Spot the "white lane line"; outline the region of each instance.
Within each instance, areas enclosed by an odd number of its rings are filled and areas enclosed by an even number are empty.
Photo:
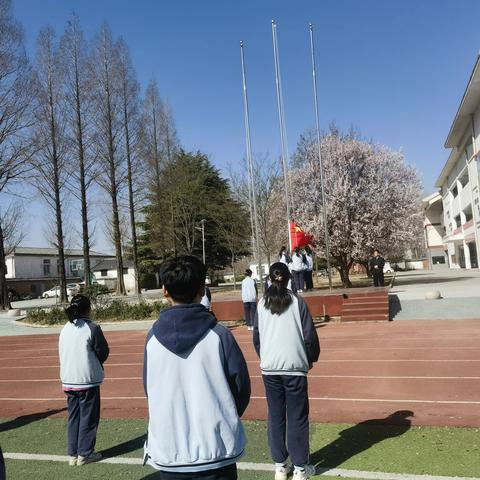
[[[343,379],[341,378],[350,379],[401,379],[424,380],[480,380],[480,376],[379,376],[357,375],[317,375],[309,374],[307,378],[328,378]],[[6,379],[0,379],[0,383],[49,382],[61,382],[57,377],[52,379]],[[106,377],[103,381],[134,380],[142,380],[142,377],[138,376],[133,376],[131,377]],[[250,375],[250,378],[262,378],[262,375]]]
[[[423,362],[434,363],[459,363],[480,362],[480,359],[321,359],[318,363],[398,363],[419,363]],[[54,365],[32,366],[0,366],[0,369],[23,369],[46,368],[59,368],[58,364]],[[106,363],[104,367],[127,366],[136,366],[143,365],[143,363]],[[254,364],[260,364],[259,360],[247,360],[247,363]]]
[[[320,397],[309,397],[309,401],[324,401],[347,402],[360,402],[391,403],[414,404],[429,404],[476,405],[480,405],[480,401],[445,400],[430,400],[408,399],[399,399],[357,398]],[[50,401],[65,401],[65,397],[35,398],[2,397],[1,397],[0,396],[0,401],[22,401],[26,402],[31,401],[37,402]],[[146,396],[102,396],[102,400],[146,400]],[[266,400],[266,396],[252,396],[250,400]]]
[[[368,480],[480,480],[480,478],[472,477],[458,477],[431,475],[422,475],[382,472],[365,471],[335,468],[330,469],[326,468],[317,468],[316,475],[321,475]],[[61,455],[31,454],[25,453],[14,453],[7,452],[3,454],[6,459],[13,460],[43,461],[68,462],[69,457]],[[112,464],[135,465],[142,465],[143,461],[141,458],[131,457],[114,457],[102,459],[99,463]],[[265,463],[239,462],[237,466],[239,470],[243,470],[264,471],[269,472],[274,471],[274,465]]]

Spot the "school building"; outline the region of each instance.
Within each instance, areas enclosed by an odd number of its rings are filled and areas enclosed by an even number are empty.
[[[426,244],[433,265],[435,261],[441,262],[440,257],[444,256],[446,265],[452,268],[478,268],[480,216],[480,193],[479,188],[480,156],[480,55],[476,62],[446,140],[445,147],[451,151],[435,185],[439,190],[438,195],[434,194],[424,200]]]

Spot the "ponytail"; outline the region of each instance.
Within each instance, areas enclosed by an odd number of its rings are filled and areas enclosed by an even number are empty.
[[[270,310],[271,313],[280,315],[285,312],[292,303],[292,296],[287,287],[290,276],[290,272],[287,266],[283,263],[277,262],[270,267],[269,274],[271,285],[266,291],[264,297],[264,304],[267,310]]]
[[[88,316],[90,312],[91,304],[89,298],[83,295],[75,295],[72,299],[69,307],[65,308],[65,312],[68,318],[69,322],[73,323],[75,319],[83,317]]]

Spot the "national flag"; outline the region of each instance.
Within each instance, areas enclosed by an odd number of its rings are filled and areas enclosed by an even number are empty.
[[[313,236],[307,233],[300,227],[292,221],[290,221],[291,246],[290,250],[293,251],[296,247],[303,248],[309,245],[315,247],[315,242]]]

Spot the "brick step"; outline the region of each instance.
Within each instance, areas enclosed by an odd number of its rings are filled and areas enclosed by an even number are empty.
[[[368,314],[364,315],[352,314],[342,315],[341,320],[343,321],[341,322],[352,321],[388,321],[389,317],[388,313],[382,314],[377,313],[375,314]]]
[[[344,300],[353,299],[358,299],[379,298],[388,298],[388,293],[386,292],[381,292],[377,293],[374,292],[372,293],[349,294],[346,294],[343,296]]]
[[[389,313],[389,309],[387,304],[387,306],[373,306],[365,308],[352,307],[348,306],[343,306],[342,310],[342,314],[364,313],[368,314],[369,312],[374,313]]]
[[[374,299],[370,298],[368,299],[344,299],[343,301],[343,305],[361,305],[380,304],[384,304],[388,305],[390,303],[389,302],[388,298],[382,298]]]

